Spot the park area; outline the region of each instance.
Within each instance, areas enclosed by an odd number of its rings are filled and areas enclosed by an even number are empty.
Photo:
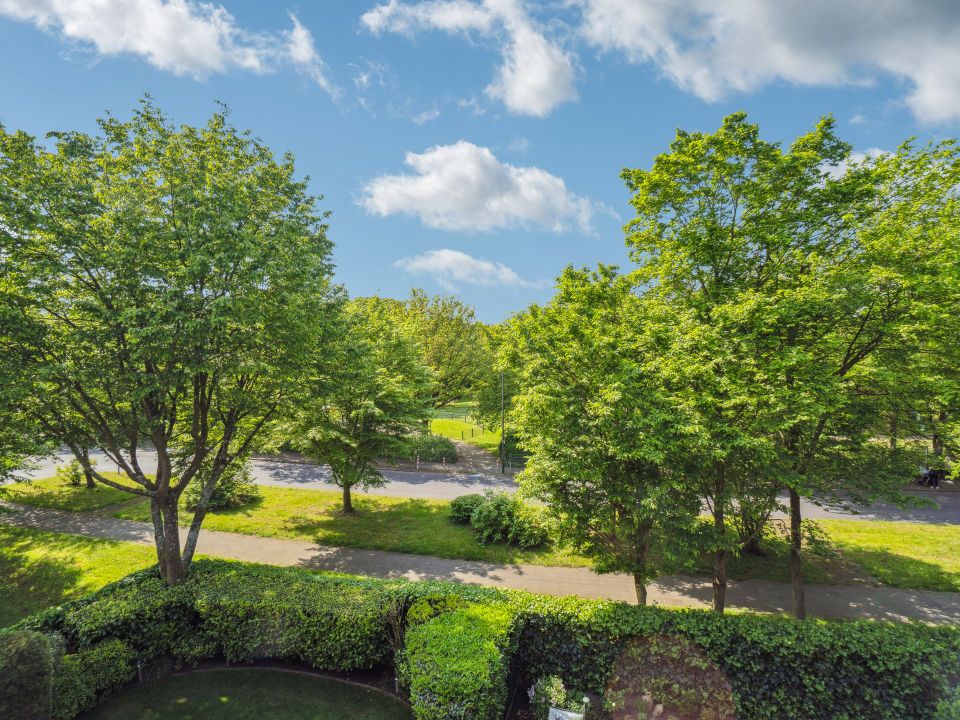
[[[380,175],[345,205],[349,211],[416,216],[434,231],[546,228],[559,235],[630,208],[619,265],[582,266],[569,245],[545,282],[539,249],[529,277],[449,247],[403,258],[390,233],[365,233],[360,286],[345,282],[331,237],[342,230],[290,153],[278,154],[257,133],[237,128],[223,105],[198,126],[175,121],[147,94],[129,116],[106,115],[78,130],[34,135],[0,126],[0,720],[354,720],[960,720],[960,169],[960,144],[942,137],[856,153],[832,114],[797,130],[790,142],[766,138],[743,111],[725,116],[713,132],[678,130],[620,172],[619,210],[570,194],[563,181],[539,169],[498,162],[491,151],[465,141],[404,156],[413,176]],[[271,75],[279,62],[335,93],[303,24],[273,39],[232,30],[233,17],[217,4],[160,2],[156,12],[201,13],[222,41],[257,44],[231,62]],[[516,44],[539,36],[520,2],[417,4]],[[436,191],[442,208],[478,194],[504,193],[473,213],[409,210],[407,204]],[[405,32],[428,22],[407,3],[390,2],[363,16],[379,30],[398,12]],[[380,292],[388,275],[446,273],[435,293],[416,287]],[[491,323],[474,302],[516,302]],[[380,64],[353,84],[393,87]],[[54,3],[37,22],[49,28],[70,3]],[[518,75],[519,49],[508,50],[502,76]],[[505,206],[521,216],[503,224],[487,216]],[[455,168],[430,176],[452,151]],[[469,300],[450,279],[476,286]],[[535,57],[567,57],[549,46]]]

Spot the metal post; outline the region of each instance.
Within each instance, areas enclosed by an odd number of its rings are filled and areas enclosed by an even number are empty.
[[[505,412],[504,389],[504,370],[501,369],[500,377],[501,383],[501,429],[500,452],[500,470],[501,474],[505,474]]]

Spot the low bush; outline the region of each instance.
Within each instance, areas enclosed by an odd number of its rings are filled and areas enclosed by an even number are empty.
[[[74,459],[69,462],[58,466],[55,472],[56,479],[66,485],[78,487],[85,482],[85,477],[82,466],[78,460]]]
[[[480,501],[473,501],[475,506],[470,516],[470,524],[481,544],[486,544],[500,542],[509,543],[525,549],[539,547],[546,543],[548,536],[547,530],[535,510],[524,505],[521,500],[506,493],[487,491]]]
[[[456,497],[450,503],[451,521],[458,524],[470,524],[473,513],[484,501],[484,496],[479,494],[474,493]]]
[[[113,639],[62,657],[58,664],[53,683],[53,720],[70,720],[80,713],[93,707],[117,690],[132,681],[136,675],[136,655],[130,647],[120,640]]]
[[[589,714],[591,718],[596,717],[595,713],[589,713],[588,706],[583,692],[568,689],[560,678],[556,676],[548,676],[539,680],[529,688],[528,693],[530,704],[530,710],[529,717],[533,720],[548,720],[550,707],[570,710],[581,713]]]
[[[399,459],[413,460],[418,459],[425,462],[440,462],[455,463],[458,457],[456,445],[448,438],[424,432],[408,435],[402,442],[396,454]]]
[[[44,635],[30,631],[10,631],[0,633],[0,718],[16,718],[20,720],[47,720],[50,716],[52,705],[51,687],[53,670],[53,663],[50,643]]]
[[[255,483],[250,472],[249,463],[244,462],[235,468],[228,467],[217,483],[207,505],[208,510],[221,510],[242,507],[262,499],[262,494],[259,488]],[[188,510],[193,511],[201,499],[202,485],[199,481],[195,480],[187,488],[184,494],[185,503]]]
[[[475,605],[443,614],[408,629],[400,672],[409,691],[411,705],[417,720],[496,720],[502,716],[506,706],[510,658],[513,653],[512,613],[506,607]]]

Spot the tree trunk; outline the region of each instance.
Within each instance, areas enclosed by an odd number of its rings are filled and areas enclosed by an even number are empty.
[[[727,552],[725,544],[726,536],[724,505],[722,501],[715,501],[714,508],[714,531],[716,535],[718,544],[715,551],[714,564],[713,593],[713,611],[723,614],[725,606],[725,596],[727,588]]]
[[[802,544],[800,495],[796,490],[790,489],[789,493],[790,503],[790,553],[789,560],[792,588],[793,614],[796,619],[802,620],[806,618],[804,587],[801,558],[800,553]]]
[[[95,488],[96,486],[89,460],[89,450],[83,450],[81,464],[84,473],[86,484],[86,489],[91,490]]]
[[[948,412],[942,409],[935,418],[933,422],[934,432],[932,438],[932,448],[934,456],[938,458],[942,458],[944,454],[944,442],[940,429],[946,422],[948,418]]]
[[[647,589],[646,582],[643,576],[635,573],[634,578],[634,583],[637,600],[638,605],[643,606],[647,605]]]
[[[156,506],[153,513],[155,529],[159,518],[162,532],[156,539],[159,566],[161,577],[171,586],[180,582],[185,576],[185,567],[181,560],[180,550],[178,516],[176,500],[168,497],[164,502],[155,497],[151,500]]]
[[[354,511],[352,504],[351,493],[351,486],[347,484],[343,485],[343,513],[353,513]]]

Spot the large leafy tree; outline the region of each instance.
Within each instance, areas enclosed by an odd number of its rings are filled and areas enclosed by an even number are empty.
[[[701,503],[686,480],[685,452],[690,416],[665,387],[661,364],[663,340],[655,330],[664,324],[654,315],[664,308],[636,296],[631,278],[619,276],[613,268],[603,267],[594,272],[567,269],[559,280],[556,297],[545,307],[534,306],[513,321],[514,343],[510,364],[519,370],[519,390],[514,398],[513,423],[523,448],[532,455],[520,479],[523,490],[548,502],[574,544],[592,559],[597,572],[624,572],[633,576],[638,602],[645,603],[648,583],[660,573],[664,561],[673,562],[690,556],[683,546],[695,524]]]
[[[329,352],[312,365],[312,377],[302,390],[304,394],[291,418],[281,426],[280,437],[315,461],[328,464],[331,470],[331,482],[343,490],[343,512],[353,513],[351,490],[355,487],[381,487],[386,481],[376,464],[379,459],[389,455],[404,438],[429,416],[432,385],[431,372],[420,360],[417,348],[397,326],[388,306],[376,298],[363,298],[348,303],[343,323],[328,345]]]
[[[446,295],[430,296],[421,289],[413,289],[410,296],[402,305],[402,320],[404,331],[417,343],[423,363],[433,370],[434,382],[432,397],[433,407],[439,408],[469,396],[473,392],[482,373],[492,362],[481,324],[477,320],[473,309],[454,296]]]
[[[74,132],[53,133],[46,145],[23,133],[0,132],[0,251],[4,317],[16,317],[16,332],[3,349],[4,366],[16,368],[43,401],[22,409],[37,413],[52,437],[63,442],[90,440],[118,465],[126,481],[108,479],[86,461],[85,468],[98,482],[150,499],[160,573],[172,585],[184,576],[192,559],[208,501],[226,467],[248,453],[266,425],[280,414],[308,361],[317,351],[316,337],[330,313],[330,246],[323,217],[304,180],[296,179],[292,156],[277,159],[266,145],[231,126],[225,113],[215,113],[204,127],[176,126],[147,98],[129,121],[101,119],[97,135]],[[201,483],[202,490],[184,542],[180,536],[178,500],[190,483]],[[142,468],[139,450],[146,443],[156,450],[158,462],[154,476]]]
[[[957,182],[953,146],[915,151],[907,145],[893,156],[852,164],[849,146],[838,139],[829,117],[785,148],[765,140],[743,114],[735,114],[714,134],[679,132],[669,152],[657,157],[651,169],[623,171],[638,216],[628,227],[628,243],[639,266],[638,281],[645,290],[689,311],[691,321],[679,327],[686,333],[712,327],[717,378],[737,377],[716,395],[711,417],[756,440],[789,495],[794,613],[805,615],[801,560],[800,496],[811,495],[822,501],[864,502],[883,496],[895,498],[904,470],[897,450],[872,440],[892,397],[917,381],[910,363],[896,359],[916,345],[912,338],[937,315],[930,308],[943,307],[943,247],[957,200],[948,191]],[[724,399],[738,396],[744,401],[727,404]]]

